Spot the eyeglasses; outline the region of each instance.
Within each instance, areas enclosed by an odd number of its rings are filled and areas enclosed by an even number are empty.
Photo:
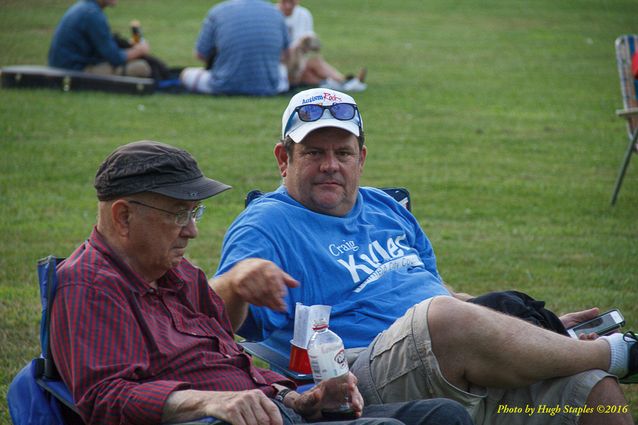
[[[312,104],[302,105],[295,108],[292,113],[285,128],[285,133],[287,133],[292,124],[295,113],[298,115],[300,120],[306,122],[313,122],[319,120],[323,115],[325,110],[328,109],[333,117],[338,120],[345,121],[353,119],[358,112],[358,108],[355,104],[347,103],[335,103],[331,105],[324,105]]]
[[[204,213],[205,209],[205,205],[199,205],[191,210],[187,210],[185,209],[175,212],[170,211],[156,207],[134,200],[128,200],[128,202],[149,208],[167,213],[175,217],[175,224],[181,227],[185,227],[193,220],[196,222],[200,221]]]

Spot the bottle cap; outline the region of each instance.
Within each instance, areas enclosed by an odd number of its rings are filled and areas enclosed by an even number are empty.
[[[326,320],[322,318],[317,320],[313,323],[312,330],[315,331],[322,330],[328,328],[328,325]]]

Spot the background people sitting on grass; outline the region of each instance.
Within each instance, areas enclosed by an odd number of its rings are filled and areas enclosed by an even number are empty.
[[[356,92],[364,90],[368,87],[364,82],[366,75],[366,69],[362,68],[356,76],[351,75],[345,76],[323,58],[320,52],[321,44],[319,39],[314,32],[312,15],[308,9],[299,5],[299,0],[280,0],[276,5],[284,16],[291,44],[290,51],[290,56],[287,64],[288,68],[288,76],[291,87],[300,86],[319,86],[339,90]]]
[[[214,94],[269,96],[288,91],[289,87],[286,69],[283,63],[287,61],[289,41],[283,17],[272,3],[261,0],[229,0],[218,4],[210,9],[202,25],[195,48],[197,57],[206,64],[206,67],[183,69],[180,79],[187,90],[199,93]]]
[[[151,77],[153,73],[151,65],[142,58],[150,53],[150,47],[147,41],[143,39],[127,48],[119,47],[112,33],[106,16],[102,9],[117,5],[117,0],[80,0],[68,9],[60,21],[54,33],[48,54],[48,62],[49,66],[104,75],[123,75],[141,77]]]

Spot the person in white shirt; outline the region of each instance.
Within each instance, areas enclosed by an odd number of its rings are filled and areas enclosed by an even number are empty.
[[[279,0],[277,6],[284,16],[291,44],[290,55],[287,65],[289,82],[291,87],[303,85],[317,86],[339,90],[355,92],[364,90],[368,87],[364,82],[367,70],[363,67],[356,76],[345,76],[333,66],[324,60],[320,52],[321,44],[313,28],[313,18],[311,12],[306,8],[299,5],[299,0]]]

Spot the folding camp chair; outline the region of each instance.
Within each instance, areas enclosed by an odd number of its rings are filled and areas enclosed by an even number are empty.
[[[70,392],[66,386],[61,380],[52,360],[49,338],[48,326],[50,319],[50,310],[57,286],[57,280],[55,272],[57,264],[63,260],[55,256],[50,256],[38,261],[37,269],[40,288],[41,310],[40,336],[41,356],[34,359],[16,376],[10,386],[7,398],[12,419],[14,424],[33,423],[52,423],[56,424],[73,423],[82,423]],[[20,403],[28,399],[26,404]]]
[[[614,188],[611,200],[611,206],[615,205],[623,180],[631,158],[632,154],[638,152],[638,81],[632,73],[632,58],[636,52],[638,45],[638,35],[623,35],[616,39],[615,44],[616,56],[623,102],[623,109],[615,111],[617,115],[627,120],[627,130],[629,142]]]
[[[52,357],[49,328],[51,310],[57,288],[57,279],[56,268],[63,258],[49,256],[38,261],[37,267],[42,311],[40,329],[41,356],[30,362],[14,379],[9,388],[7,399],[12,420],[15,425],[53,424],[58,425],[81,424],[83,423],[70,391],[61,379]],[[182,423],[179,425],[196,424],[218,424],[222,422],[212,417],[208,417]]]
[[[263,341],[251,341],[245,340],[240,343],[249,354],[262,360],[267,363],[270,369],[291,379],[301,386],[302,391],[309,386],[313,379],[311,374],[297,372],[289,368],[290,352],[283,352],[269,344],[269,340]],[[409,192],[406,188],[394,187],[379,188],[391,196],[410,212],[411,210],[411,201]],[[261,190],[252,190],[247,195],[245,201],[246,208],[250,203],[264,194]]]
[[[411,203],[409,191],[405,188],[395,187],[385,187],[380,189],[386,193],[394,198],[395,200],[409,211],[411,211]],[[256,189],[251,191],[246,195],[245,202],[245,208],[254,200],[260,197],[265,193],[261,191]]]

